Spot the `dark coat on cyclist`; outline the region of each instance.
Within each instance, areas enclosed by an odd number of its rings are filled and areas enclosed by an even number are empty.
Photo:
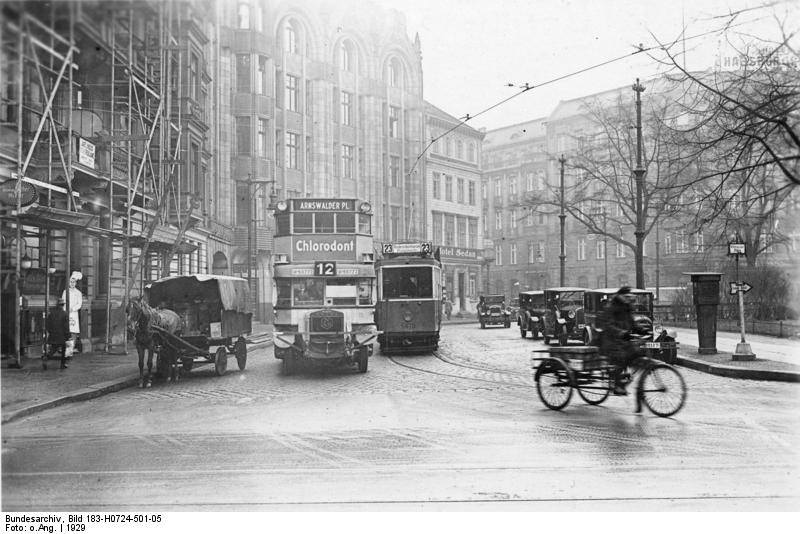
[[[603,333],[601,337],[600,351],[620,366],[625,364],[635,355],[635,348],[630,341],[635,325],[632,307],[627,297],[628,293],[623,290],[614,295],[606,309],[603,324]]]

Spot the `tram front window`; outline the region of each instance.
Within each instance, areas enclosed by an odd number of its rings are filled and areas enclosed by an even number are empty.
[[[300,306],[322,306],[324,293],[324,284],[321,280],[312,278],[305,278],[303,279],[295,279],[292,284],[292,289],[295,305]]]
[[[382,289],[384,298],[398,298],[402,299],[433,298],[432,268],[420,267],[418,268],[409,268],[387,269],[383,270],[383,285]]]

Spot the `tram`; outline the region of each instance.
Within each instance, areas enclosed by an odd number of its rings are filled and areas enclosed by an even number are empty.
[[[378,339],[382,354],[430,352],[438,348],[443,302],[442,274],[440,261],[432,255],[432,244],[428,242],[415,243],[383,243],[382,248],[382,257],[377,260],[376,267],[378,282],[378,291],[375,316],[379,332]]]
[[[301,198],[278,202],[276,212],[276,233],[274,239],[273,272],[274,331],[273,335],[274,357],[281,360],[284,375],[293,374],[305,364],[356,365],[359,372],[366,372],[377,334],[374,318],[376,281],[372,229],[372,208],[369,203],[353,199],[319,199]]]

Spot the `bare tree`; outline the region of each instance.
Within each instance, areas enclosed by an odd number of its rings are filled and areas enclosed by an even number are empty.
[[[576,149],[566,155],[566,168],[571,177],[564,189],[564,211],[584,226],[588,232],[603,236],[631,250],[634,256],[637,287],[644,288],[644,240],[661,220],[675,215],[680,208],[679,198],[687,181],[683,175],[690,171],[696,163],[673,152],[677,145],[667,141],[667,118],[671,112],[672,90],[660,82],[651,84],[642,115],[644,138],[642,158],[643,167],[646,171],[641,204],[639,210],[634,172],[636,163],[635,111],[631,94],[619,93],[614,100],[594,100],[585,102],[583,108],[585,117],[593,131],[590,136],[575,136]],[[523,204],[528,208],[551,213],[559,212],[561,204],[561,187],[551,184],[546,194],[526,199]],[[642,240],[637,240],[635,234],[637,227],[642,229]],[[658,84],[659,91],[651,91]]]

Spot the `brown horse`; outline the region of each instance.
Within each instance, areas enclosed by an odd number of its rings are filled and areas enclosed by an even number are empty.
[[[152,308],[140,298],[130,301],[126,308],[128,331],[135,341],[137,351],[140,374],[139,387],[150,387],[152,382],[152,368],[153,352],[159,352],[159,359],[163,358],[167,359],[167,381],[178,381],[177,359],[175,350],[169,347],[160,332],[151,328],[155,326],[171,334],[179,335],[182,329],[182,321],[179,315],[172,310],[164,309],[160,310]],[[144,353],[148,352],[147,365],[148,372],[145,381],[144,368]]]

